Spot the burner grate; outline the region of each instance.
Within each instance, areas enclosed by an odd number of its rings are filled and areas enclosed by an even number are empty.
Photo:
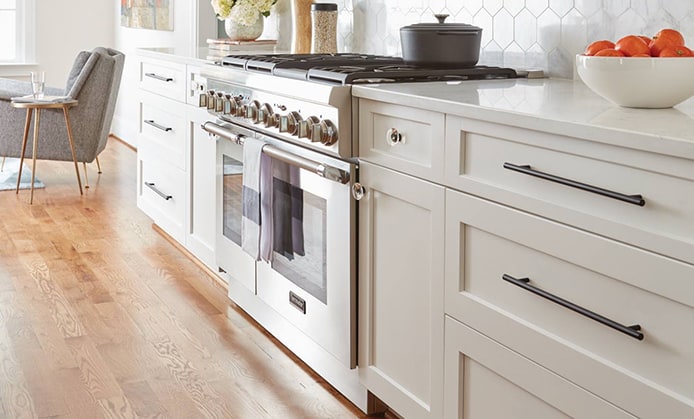
[[[230,55],[222,59],[222,65],[238,68],[246,71],[270,74],[280,77],[343,85],[354,84],[435,81],[449,81],[487,79],[503,79],[520,77],[513,69],[481,65],[467,68],[427,68],[405,64],[402,58],[398,57],[353,53],[342,53],[338,54],[288,54]]]
[[[381,66],[376,65],[360,66],[315,67],[308,70],[307,80],[346,84],[388,83],[401,82],[446,81],[517,78],[518,75],[514,69],[489,66],[479,66],[467,68],[426,68],[407,65],[395,65]]]

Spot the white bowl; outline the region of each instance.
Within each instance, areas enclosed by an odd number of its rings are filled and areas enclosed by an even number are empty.
[[[694,93],[694,57],[653,58],[649,57],[603,57],[587,56],[578,54],[576,58],[577,71],[583,82],[597,94],[621,106],[639,108],[669,108],[691,97]]]

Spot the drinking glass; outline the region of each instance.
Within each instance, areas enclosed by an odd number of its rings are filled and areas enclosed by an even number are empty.
[[[31,79],[32,89],[33,95],[35,99],[39,99],[43,98],[44,94],[45,80],[45,71],[33,71],[29,74],[31,74]]]

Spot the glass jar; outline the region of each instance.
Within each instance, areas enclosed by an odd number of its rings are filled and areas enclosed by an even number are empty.
[[[333,3],[313,3],[311,6],[312,32],[311,53],[337,53],[337,4]]]

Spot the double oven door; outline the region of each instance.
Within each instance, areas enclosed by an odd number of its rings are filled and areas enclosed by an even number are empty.
[[[356,204],[351,195],[351,185],[354,181],[355,164],[341,160],[255,132],[229,122],[216,121],[207,124],[217,136],[217,265],[235,280],[241,283],[279,314],[345,365],[353,369],[356,365]],[[272,220],[261,220],[273,223],[274,237],[270,262],[256,261],[241,249],[243,206],[242,196],[243,168],[243,139],[253,135],[265,144],[263,151],[273,159],[292,166],[293,177],[291,183],[273,173],[272,185],[273,203],[282,202],[282,195],[291,195],[289,207],[275,208]],[[289,217],[291,221],[290,232],[285,227]]]

